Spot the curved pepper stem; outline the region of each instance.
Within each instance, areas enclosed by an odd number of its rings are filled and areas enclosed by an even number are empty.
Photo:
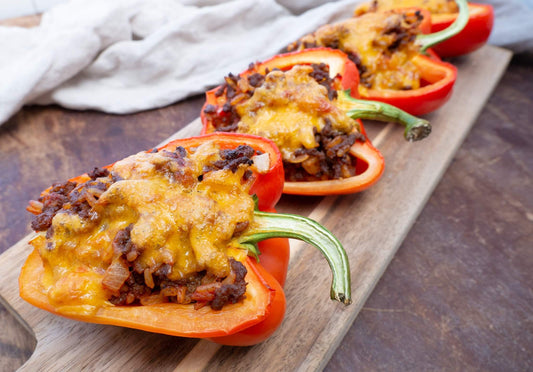
[[[365,119],[392,122],[398,123],[405,126],[404,136],[409,142],[421,140],[428,136],[431,132],[431,126],[428,121],[414,116],[394,106],[382,102],[357,99],[351,97],[349,90],[345,90],[339,97],[342,101],[342,106],[346,111],[347,115],[354,119]]]
[[[458,15],[454,22],[450,26],[443,30],[434,33],[428,34],[421,34],[417,36],[416,40],[417,44],[421,46],[421,52],[424,53],[427,49],[432,47],[446,40],[462,31],[468,22],[469,18],[469,14],[468,5],[466,0],[455,0],[456,4],[458,5],[459,11]]]
[[[336,300],[346,305],[351,304],[351,284],[349,263],[347,255],[342,245],[335,236],[324,227],[315,221],[305,217],[289,214],[283,214],[254,211],[254,223],[239,239],[239,243],[248,249],[263,240],[278,237],[299,239],[312,245],[319,249],[326,258],[333,274],[330,295],[332,300]]]

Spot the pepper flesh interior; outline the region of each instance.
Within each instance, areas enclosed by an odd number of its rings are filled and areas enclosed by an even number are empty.
[[[301,50],[316,47],[328,47],[342,50],[357,65],[360,75],[359,93],[363,96],[367,96],[367,89],[384,89],[403,90],[418,89],[421,85],[420,73],[412,60],[419,52],[419,48],[414,42],[417,35],[421,33],[419,27],[423,17],[417,12],[403,12],[391,10],[386,12],[367,13],[361,16],[333,24],[324,25],[311,34],[306,35],[288,46],[289,51]]]
[[[63,197],[51,192],[44,193],[39,202],[32,203],[33,208],[40,203],[47,207],[37,218],[36,228],[41,231],[31,243],[40,254],[44,267],[43,284],[50,304],[61,314],[93,314],[101,307],[112,306],[120,295],[128,276],[136,275],[121,304],[140,300],[141,304],[179,300],[183,285],[195,285],[206,290],[208,297],[212,295],[211,285],[220,286],[223,280],[234,275],[233,262],[246,258],[246,251],[237,248],[236,237],[246,228],[253,217],[254,201],[249,192],[253,179],[250,169],[255,169],[247,154],[241,157],[242,162],[232,163],[221,158],[222,153],[214,142],[206,142],[187,154],[183,147],[173,152],[139,153],[116,163],[107,170],[94,171],[92,177],[86,177]],[[162,283],[178,289],[166,292],[171,296],[163,296],[164,289]],[[200,304],[208,302],[197,293]],[[135,291],[133,300],[126,296]],[[59,208],[50,208],[50,204],[58,204]]]

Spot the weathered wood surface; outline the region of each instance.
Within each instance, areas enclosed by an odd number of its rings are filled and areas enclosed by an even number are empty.
[[[452,100],[438,112],[430,116],[434,126],[433,134],[423,142],[412,144],[404,143],[399,127],[372,124],[368,126],[369,132],[386,157],[387,167],[384,177],[375,187],[361,194],[348,196],[319,198],[283,197],[280,210],[310,215],[323,223],[339,236],[349,251],[352,267],[354,305],[345,309],[327,299],[330,276],[325,263],[316,252],[294,244],[287,286],[288,312],[282,328],[264,344],[245,349],[221,347],[203,341],[187,340],[119,328],[85,324],[55,317],[31,307],[18,298],[16,282],[19,267],[28,249],[22,241],[0,256],[0,273],[3,277],[0,294],[28,323],[35,333],[38,341],[36,351],[26,366],[28,371],[36,368],[54,370],[64,367],[93,369],[131,367],[135,369],[155,367],[162,370],[221,369],[240,368],[250,370],[307,370],[323,368],[336,348],[391,259],[478,115],[508,61],[509,53],[496,48],[487,47],[468,57],[456,61],[460,68],[459,80]],[[54,108],[35,108],[25,109],[0,130],[0,147],[5,155],[23,146],[33,150],[18,153],[18,169],[10,174],[6,187],[16,188],[25,185],[26,194],[21,196],[20,206],[10,202],[13,207],[23,209],[26,201],[52,182],[84,172],[92,166],[105,164],[158,143],[176,128],[188,122],[201,105],[201,97],[163,109],[129,116],[115,116],[96,113],[80,113]],[[11,231],[16,228],[25,233],[27,217],[15,211],[2,214],[1,234],[12,238],[18,236]],[[51,146],[43,146],[39,133],[51,139]],[[13,215],[24,223],[14,223]],[[417,283],[416,275],[411,279]]]
[[[516,56],[468,136],[389,266],[326,368],[327,372],[356,370],[368,371],[533,371],[533,293],[531,289],[533,281],[533,130],[533,53]]]

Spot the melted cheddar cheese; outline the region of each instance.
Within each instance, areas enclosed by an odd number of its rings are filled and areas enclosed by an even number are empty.
[[[166,277],[170,280],[178,280],[204,270],[218,277],[225,277],[230,271],[228,255],[235,250],[234,235],[237,224],[250,223],[253,217],[254,202],[249,193],[251,180],[243,183],[243,174],[249,166],[240,166],[235,172],[225,169],[204,173],[204,166],[219,159],[219,150],[215,143],[209,142],[200,146],[181,163],[162,153],[138,153],[114,164],[109,170],[117,179],[98,199],[92,207],[88,219],[64,208],[53,217],[52,225],[47,234],[41,233],[30,243],[39,251],[45,270],[42,282],[51,304],[60,312],[91,313],[101,306],[112,305],[107,301],[111,294],[101,285],[105,272],[117,255],[113,242],[118,232],[131,225],[131,241],[141,253],[135,263],[141,269],[154,270],[164,264],[172,268]]]
[[[317,83],[309,74],[314,70],[309,66],[298,65],[285,72],[279,71],[273,71],[266,75],[264,84],[256,89],[252,97],[244,102],[235,105],[236,110],[240,117],[238,132],[252,134],[266,137],[274,141],[281,151],[284,160],[289,161],[294,160],[294,152],[302,147],[308,149],[319,147],[314,133],[321,133],[327,119],[331,122],[333,129],[346,134],[358,129],[356,121],[348,117],[345,112],[336,105],[334,100],[329,100],[327,88]]]
[[[414,18],[395,12],[381,12],[379,13],[370,13],[338,23],[325,25],[312,34],[308,34],[289,46],[288,50],[304,49],[308,46],[330,47],[342,50],[353,58],[357,59],[361,80],[359,87],[360,93],[365,96],[368,89],[391,89],[396,90],[417,89],[420,85],[420,73],[412,60],[418,53],[418,47],[413,43],[414,37],[418,32],[418,21]]]

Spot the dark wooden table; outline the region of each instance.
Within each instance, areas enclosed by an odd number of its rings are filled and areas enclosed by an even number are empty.
[[[520,371],[533,370],[533,186],[533,53],[515,57],[474,127],[379,283],[327,366],[327,371],[378,370],[451,370]],[[198,117],[203,97],[194,97],[163,109],[131,115],[115,116],[94,112],[75,112],[56,107],[29,107],[22,110],[0,128],[0,254],[28,233],[30,217],[24,209],[28,200],[37,197],[40,191],[54,182],[63,180],[153,146]],[[0,371],[13,371],[31,355],[35,341],[0,304]]]

